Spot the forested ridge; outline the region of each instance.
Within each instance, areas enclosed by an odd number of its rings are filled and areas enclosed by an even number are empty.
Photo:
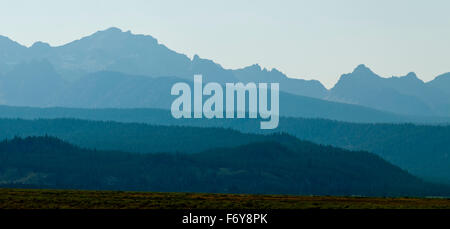
[[[281,118],[279,127],[272,131],[263,131],[259,129],[259,121],[250,119],[224,120],[203,120],[189,119],[179,120],[173,119],[166,111],[141,109],[124,110],[116,109],[95,111],[81,109],[76,111],[81,113],[74,114],[71,109],[65,109],[61,108],[57,114],[48,110],[49,114],[43,116],[55,118],[65,114],[69,117],[78,115],[80,118],[102,120],[117,120],[123,123],[111,121],[95,121],[79,120],[70,118],[58,119],[23,120],[19,119],[0,119],[0,139],[9,138],[16,136],[51,135],[83,147],[107,150],[116,150],[145,153],[154,152],[175,152],[190,153],[217,147],[236,146],[262,139],[260,134],[267,134],[279,132],[287,133],[303,140],[311,141],[316,143],[354,150],[363,150],[371,152],[419,177],[432,181],[450,184],[450,126],[446,125],[392,124],[359,124],[319,119]],[[37,109],[29,108],[34,111]]]
[[[55,138],[47,136],[22,138],[18,137],[0,142],[0,182],[2,187],[20,187],[74,189],[158,191],[173,192],[250,193],[316,195],[352,195],[375,196],[443,196],[450,195],[450,188],[427,183],[386,162],[377,156],[366,152],[354,152],[332,147],[326,147],[299,140],[289,135],[270,135],[271,140],[246,144],[242,146],[212,149],[198,153],[186,154],[170,154],[166,153],[146,154],[93,150],[77,147]]]

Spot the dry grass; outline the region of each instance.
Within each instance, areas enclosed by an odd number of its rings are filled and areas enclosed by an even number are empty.
[[[346,197],[308,196],[266,195],[209,194],[191,193],[160,193],[138,192],[100,191],[51,190],[0,189],[0,209],[450,209],[450,199],[436,198],[380,198]]]

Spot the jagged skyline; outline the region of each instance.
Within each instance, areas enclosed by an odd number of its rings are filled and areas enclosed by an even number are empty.
[[[265,1],[252,2],[234,1],[221,2],[201,1],[170,1],[166,2],[146,1],[130,1],[126,2],[112,1],[68,1],[62,2],[46,0],[37,2],[27,2],[17,1],[0,3],[0,20],[14,23],[2,23],[2,34],[27,46],[38,40],[50,43],[53,47],[113,26],[139,34],[148,34],[158,38],[160,42],[178,52],[187,54],[191,59],[195,53],[204,58],[214,60],[226,68],[237,69],[257,63],[269,69],[276,68],[292,77],[308,79],[318,79],[329,88],[336,83],[342,73],[350,72],[359,64],[364,63],[382,76],[405,75],[413,70],[423,81],[428,81],[440,74],[450,71],[450,67],[447,60],[450,59],[450,30],[450,17],[446,11],[450,6],[450,2],[438,0],[430,1],[315,1],[286,1],[282,3]]]
[[[273,82],[280,83],[280,90],[286,93],[281,100],[290,101],[291,105],[286,107],[303,107],[293,103],[312,101],[318,107],[331,106],[341,107],[353,104],[360,107],[353,107],[362,111],[367,107],[396,114],[444,117],[450,117],[450,104],[448,100],[450,89],[450,73],[444,74],[432,81],[426,83],[418,78],[416,74],[410,73],[401,77],[382,78],[364,65],[359,65],[350,73],[341,75],[337,84],[328,91],[319,81],[290,78],[276,69],[268,70],[255,65],[235,70],[226,69],[212,60],[202,58],[196,55],[192,59],[161,44],[154,37],[147,35],[136,35],[129,32],[124,32],[117,28],[110,28],[61,46],[52,47],[45,43],[39,42],[28,48],[4,37],[0,37],[0,46],[3,51],[0,56],[0,79],[1,91],[0,102],[9,105],[31,106],[106,107],[153,107],[167,109],[173,100],[167,96],[172,85],[178,81],[191,81],[194,74],[202,74],[207,82]],[[299,114],[297,109],[283,111],[284,115]],[[151,91],[154,96],[147,95]],[[315,99],[310,100],[304,96]],[[305,106],[312,108],[310,104]]]
[[[143,36],[150,39],[154,39],[158,44],[162,45],[175,52],[188,57],[193,61],[197,58],[213,62],[223,67],[223,64],[213,59],[205,59],[204,57],[200,57],[197,53],[190,57],[186,54],[173,49],[162,42],[157,39],[159,38],[146,34],[136,34],[129,30],[125,31],[117,27],[110,27],[103,30],[100,30],[82,37],[77,38],[63,44],[54,46],[44,41],[34,41],[33,44],[28,46],[12,39],[12,38],[0,34],[0,42],[2,39],[5,43],[14,44],[28,49],[43,50],[50,48],[54,48],[63,47],[74,43],[80,40],[89,39],[97,34],[103,33],[110,34],[106,36],[113,36],[113,34],[127,34],[133,36]],[[244,70],[250,68],[256,68],[260,71],[276,72],[284,75],[290,78],[317,81],[321,83],[326,89],[330,90],[336,86],[344,75],[351,73],[360,68],[366,68],[376,76],[382,79],[401,78],[412,76],[425,83],[429,83],[439,77],[449,75],[450,71],[439,74],[427,80],[418,75],[413,71],[409,71],[401,75],[396,75],[386,76],[379,74],[376,70],[374,70],[368,65],[363,63],[355,64],[351,71],[343,72],[336,76],[335,83],[328,85],[325,82],[318,78],[300,77],[293,76],[276,67],[270,68],[262,66],[258,63],[256,63],[238,68],[224,68],[230,70]]]

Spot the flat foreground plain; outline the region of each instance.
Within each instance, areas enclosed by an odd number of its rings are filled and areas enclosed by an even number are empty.
[[[55,190],[23,189],[0,189],[0,209],[450,209],[450,199],[442,198],[377,198],[355,197],[309,196],[267,195],[218,194],[186,193],[163,193],[141,192],[101,191]]]

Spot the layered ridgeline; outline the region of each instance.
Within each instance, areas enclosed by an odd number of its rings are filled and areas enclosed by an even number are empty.
[[[47,61],[33,62],[25,64],[20,64],[17,68],[0,78],[0,103],[9,105],[39,107],[47,107],[51,106],[83,108],[151,108],[170,109],[172,103],[178,96],[171,96],[171,87],[178,82],[185,82],[192,85],[193,77],[186,79],[171,76],[154,78],[150,77],[103,71],[90,74],[74,82],[67,82],[60,78],[52,77],[58,75],[53,71],[46,71],[52,68]],[[280,108],[280,115],[286,116],[320,118],[359,122],[400,122],[406,120],[435,123],[444,120],[450,120],[450,118],[422,117],[403,116],[355,105],[327,101],[309,97],[280,92],[279,104]],[[204,76],[204,80],[209,79]]]
[[[39,42],[28,48],[17,43],[5,37],[0,37],[0,50],[4,51],[0,54],[0,72],[7,75],[22,64],[26,63],[31,65],[30,67],[42,64],[47,64],[53,66],[53,71],[59,75],[61,79],[72,81],[82,78],[89,74],[101,71],[119,72],[131,75],[141,75],[149,77],[177,77],[183,79],[191,79],[194,74],[203,74],[206,80],[218,82],[235,82],[239,80],[257,82],[262,81],[267,82],[284,81],[286,92],[313,97],[323,97],[327,91],[320,82],[291,79],[277,70],[262,69],[257,65],[237,70],[228,70],[210,60],[203,59],[196,55],[191,59],[185,55],[177,53],[161,44],[154,37],[142,35],[136,35],[129,32],[123,32],[115,27],[106,30],[97,32],[81,39],[62,46],[52,47],[45,43]]]
[[[47,109],[3,107],[0,111],[1,117],[24,118],[75,118],[97,120],[110,120],[135,123],[122,123],[65,119],[47,120],[26,120],[0,119],[0,138],[11,138],[15,136],[51,135],[61,138],[71,143],[85,147],[106,150],[116,150],[145,153],[152,152],[180,152],[189,153],[201,151],[213,147],[230,147],[248,143],[254,140],[260,140],[260,136],[255,134],[279,132],[285,132],[302,139],[325,145],[329,145],[354,150],[365,150],[376,154],[388,161],[422,178],[432,181],[450,183],[450,126],[430,126],[407,124],[358,124],[316,119],[288,118],[281,117],[279,127],[273,131],[259,130],[259,120],[239,119],[234,120],[218,119],[212,120],[200,119],[173,119],[168,111],[147,109],[101,109],[97,110],[57,108]],[[243,134],[230,129],[233,129],[252,134]],[[194,128],[196,127],[215,127],[213,128]],[[137,123],[147,123],[151,125]]]
[[[364,65],[360,65],[351,73],[342,75],[338,82],[330,91],[327,99],[337,101],[362,105],[373,108],[400,114],[419,115],[426,115],[449,116],[450,112],[450,74],[444,74],[439,76],[434,80],[426,83],[419,79],[415,73],[411,72],[404,76],[398,77],[383,78],[373,72]]]
[[[382,78],[363,65],[359,66],[351,73],[343,75],[332,90],[328,90],[318,81],[312,81],[290,78],[276,69],[263,69],[257,64],[234,70],[225,69],[211,60],[203,59],[196,55],[191,59],[166,47],[150,36],[138,35],[112,28],[91,35],[62,46],[52,47],[45,43],[39,42],[28,48],[0,35],[0,104],[23,106],[55,106],[97,108],[104,107],[129,108],[140,107],[169,109],[168,103],[174,99],[170,95],[170,88],[174,82],[192,80],[193,74],[203,74],[205,82],[212,81],[221,83],[230,82],[279,82],[282,93],[282,115],[318,118],[328,118],[347,121],[376,122],[395,122],[409,119],[394,113],[411,116],[431,116],[446,117],[450,116],[450,105],[448,101],[450,93],[450,74],[444,74],[429,83],[422,82],[413,72],[403,77]]]
[[[326,147],[298,140],[286,135],[267,136],[267,141],[251,143],[236,147],[210,149],[203,152],[191,154],[141,154],[83,149],[51,137],[42,137],[16,138],[6,141],[0,142],[0,187],[20,187],[78,189],[155,191],[174,192],[244,193],[273,194],[326,195],[400,196],[450,196],[450,188],[426,183],[376,156],[366,152],[354,152],[331,147]]]

